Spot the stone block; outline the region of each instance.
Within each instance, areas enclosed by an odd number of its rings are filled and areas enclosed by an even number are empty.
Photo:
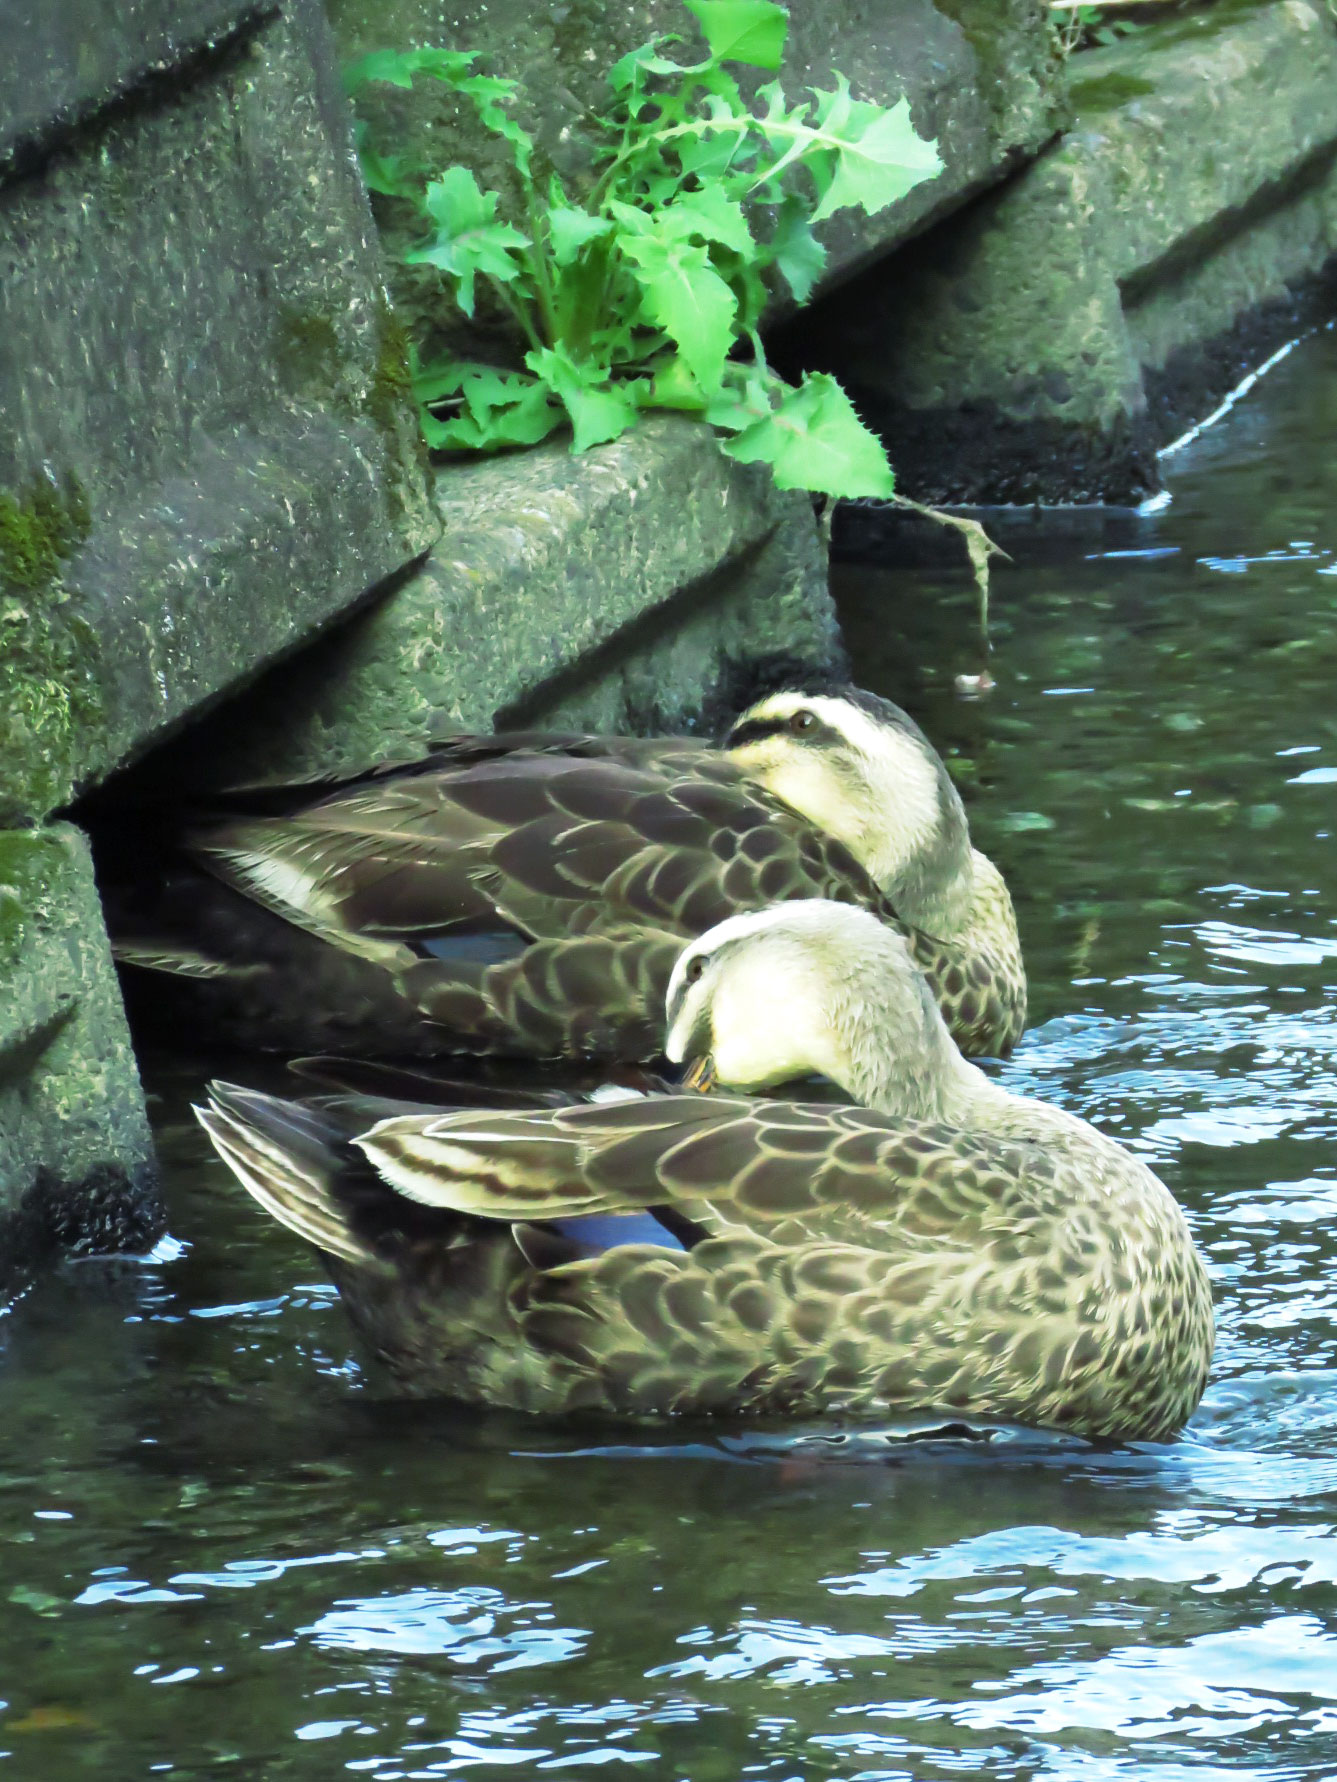
[[[137,87],[234,37],[277,11],[276,0],[119,0],[114,8],[90,0],[7,0],[4,18],[4,57],[0,65],[0,165],[23,156],[38,156],[46,146]]]
[[[819,229],[829,251],[827,286],[833,286],[964,197],[1003,176],[1050,138],[1060,123],[1061,82],[1044,0],[887,0],[872,6],[857,0],[791,0],[788,53],[780,76],[793,100],[808,86],[830,87],[837,70],[849,79],[857,97],[887,105],[908,96],[916,129],[939,142],[945,170],[875,217],[844,210]],[[606,100],[605,71],[624,53],[663,33],[683,35],[689,57],[697,40],[695,22],[678,0],[633,0],[614,9],[585,0],[488,0],[328,0],[340,50],[349,60],[375,49],[430,44],[481,51],[489,71],[516,79],[524,90],[516,113],[536,135],[542,159],[556,166],[576,190],[589,175],[592,147],[581,118]],[[472,112],[431,81],[418,81],[411,93],[380,86],[358,101],[376,131],[439,169],[461,161],[513,203],[511,164],[496,138],[479,127]],[[397,308],[409,319],[440,315],[444,301],[439,276],[394,262],[415,231],[408,205],[378,200]],[[445,333],[466,348],[471,332],[456,315]]]
[[[115,7],[86,0],[17,0],[7,8],[0,74],[0,639],[0,1269],[47,1249],[138,1248],[161,1224],[145,1116],[85,843],[75,829],[42,821],[338,617],[427,547],[436,534],[400,332],[391,315],[327,25],[317,0],[129,0]]]
[[[152,1147],[86,841],[72,825],[58,824],[30,830],[0,832],[0,1280],[57,1247],[76,1251],[144,1249],[161,1233],[164,1215],[156,1189]]]
[[[837,372],[887,439],[907,491],[934,501],[1139,500],[1158,486],[1154,452],[1212,406],[1246,370],[1332,299],[1325,285],[1337,248],[1337,15],[1310,0],[1276,0],[1273,4],[1211,7],[1075,58],[1072,95],[1077,118],[1066,136],[1009,184],[985,196],[813,311],[799,358]]]
[[[0,824],[23,824],[56,809],[342,612],[425,547],[434,535],[416,426],[407,405],[404,345],[381,286],[378,255],[325,22],[314,0],[290,0],[280,16],[235,4],[231,34],[188,42],[189,65],[171,81],[142,68],[110,8],[90,23],[87,62],[47,83],[53,135],[11,164],[0,188],[0,409],[8,421],[0,442]],[[174,9],[140,0],[141,25]],[[220,8],[202,4],[195,23],[218,25]],[[55,129],[67,112],[82,119],[72,132]]]
[[[838,629],[826,584],[826,556],[807,496],[777,493],[766,469],[725,459],[706,428],[682,417],[660,415],[613,443],[574,457],[562,444],[443,471],[435,493],[443,540],[419,568],[368,611],[267,678],[189,744],[198,777],[283,774],[314,774],[387,756],[420,754],[435,734],[503,722],[580,723],[615,729],[681,729],[698,719],[711,690],[748,660],[779,654],[828,665],[840,658]]]

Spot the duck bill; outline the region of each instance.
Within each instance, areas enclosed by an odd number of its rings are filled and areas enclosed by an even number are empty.
[[[691,1061],[684,1073],[682,1080],[682,1087],[693,1092],[705,1094],[709,1093],[717,1086],[718,1078],[715,1064],[712,1056],[706,1054]]]

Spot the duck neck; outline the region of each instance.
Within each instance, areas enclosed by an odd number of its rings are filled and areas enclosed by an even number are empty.
[[[850,1011],[850,1019],[835,1018],[835,1047],[840,1059],[839,1072],[829,1072],[858,1104],[908,1120],[939,1121],[962,1125],[975,1125],[1001,1092],[978,1069],[963,1058],[934,1005],[927,1002],[923,1018],[915,1044],[906,1043],[913,1032],[914,1022],[897,1022],[900,1031],[891,1045],[862,1008]]]
[[[904,1060],[867,1059],[848,1071],[843,1085],[862,1106],[906,1120],[936,1122],[1017,1141],[1038,1141],[1060,1151],[1079,1133],[1088,1149],[1093,1140],[1089,1129],[1068,1112],[1004,1090],[961,1055],[944,1029],[945,1049],[907,1070]],[[1113,1143],[1099,1134],[1096,1142],[1106,1149]]]
[[[963,807],[952,788],[951,802],[945,802],[931,837],[907,856],[900,850],[881,850],[873,839],[862,850],[865,866],[903,922],[935,938],[948,938],[969,923],[974,901],[974,857]]]

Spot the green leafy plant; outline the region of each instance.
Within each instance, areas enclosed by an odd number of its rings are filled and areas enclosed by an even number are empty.
[[[1141,33],[1147,27],[1129,19],[1116,18],[1106,22],[1104,6],[1097,0],[1083,4],[1071,4],[1069,0],[1051,0],[1051,11],[1054,17],[1060,53],[1067,57],[1083,47],[1108,47],[1128,37]]]
[[[915,133],[904,98],[890,110],[854,98],[844,77],[791,106],[776,79],[745,101],[730,63],[774,73],[780,65],[789,21],[772,0],[686,0],[705,40],[705,58],[685,64],[667,54],[682,39],[664,35],[624,56],[608,72],[608,110],[588,120],[600,148],[588,189],[576,194],[554,173],[538,174],[536,145],[507,108],[517,84],[477,70],[473,53],[431,48],[370,54],[346,71],[350,93],[381,80],[404,88],[423,77],[440,81],[473,104],[483,125],[510,145],[523,212],[509,221],[467,168],[454,165],[437,176],[379,148],[360,125],[360,154],[370,188],[414,201],[424,233],[403,258],[439,270],[464,314],[473,316],[480,283],[488,286],[524,338],[523,366],[507,369],[453,358],[413,365],[424,435],[433,449],[489,451],[531,445],[569,421],[576,451],[617,437],[648,407],[699,413],[719,431],[723,451],[744,462],[768,462],[778,484],[846,496],[891,496],[894,479],[884,451],[834,377],[816,373],[789,385],[767,363],[758,329],[773,279],[781,279],[799,302],[808,298],[824,267],[825,251],[812,226],[845,206],[875,213],[942,169],[935,146]]]

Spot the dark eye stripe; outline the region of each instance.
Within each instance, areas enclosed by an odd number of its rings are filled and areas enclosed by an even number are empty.
[[[738,723],[729,734],[726,745],[732,748],[761,740],[782,733],[786,728],[785,721],[753,719]]]
[[[726,746],[731,749],[759,741],[771,736],[788,735],[806,745],[835,742],[841,740],[832,728],[818,720],[809,728],[798,734],[791,730],[789,718],[777,719],[753,719],[740,722],[728,735]]]

